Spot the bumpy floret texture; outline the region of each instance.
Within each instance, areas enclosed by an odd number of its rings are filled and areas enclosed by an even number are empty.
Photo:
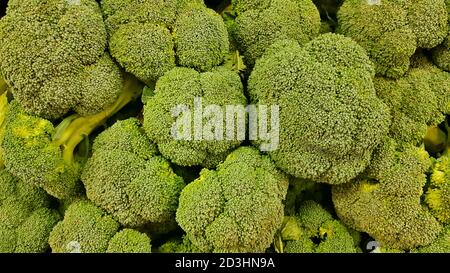
[[[48,242],[49,235],[52,229],[60,219],[60,215],[56,211],[49,208],[50,200],[49,196],[41,189],[17,179],[4,169],[0,173],[0,253],[43,253],[47,251],[49,247]]]
[[[260,105],[278,105],[280,109],[279,117],[280,121],[279,144],[276,150],[268,152],[278,167],[289,174],[301,178],[332,184],[339,184],[348,182],[364,170],[369,163],[373,151],[387,133],[390,123],[390,115],[387,107],[376,95],[373,83],[374,71],[372,64],[362,48],[350,39],[337,34],[325,34],[302,47],[295,42],[285,41],[278,43],[265,54],[257,63],[249,79],[248,90],[253,101]]]
[[[432,168],[432,172],[430,176],[430,181],[425,193],[425,202],[428,206],[435,217],[440,221],[445,224],[450,224],[450,158],[448,155],[444,155],[437,160],[434,164]]]
[[[445,120],[445,115],[450,113],[450,74],[441,70],[427,62],[425,62],[417,67],[411,68],[404,77],[396,80],[381,77],[377,77],[374,82],[377,95],[389,106],[392,118],[392,123],[389,135],[400,143],[405,143],[417,145],[421,145],[426,134],[428,126],[438,125]]]
[[[354,239],[345,226],[339,221],[334,219],[331,214],[327,211],[319,204],[313,201],[305,201],[300,207],[298,212],[295,216],[287,217],[284,228],[281,231],[281,238],[287,242],[284,248],[284,253],[356,253],[360,252]]]
[[[283,203],[288,187],[288,181],[284,174],[277,170],[268,156],[260,155],[256,149],[249,147],[241,147],[230,154],[224,162],[219,165],[215,171],[206,169],[202,171],[200,178],[189,184],[182,191],[176,216],[177,222],[186,233],[189,240],[202,251],[223,253],[230,252],[264,252],[270,245],[276,232],[283,220]]]
[[[367,233],[384,246],[390,248],[404,249],[406,250],[428,245],[433,242],[442,230],[442,226],[423,203],[423,188],[427,182],[426,173],[430,166],[431,162],[427,152],[421,147],[399,145],[392,139],[386,141],[379,149],[365,175],[348,184],[334,186],[332,192],[333,200],[337,214],[342,221],[350,227]]]
[[[229,48],[228,34],[222,18],[204,5],[203,1],[197,0],[103,0],[102,6],[110,39],[109,47],[112,55],[126,71],[133,74],[142,81],[148,84],[155,81],[166,72],[177,66],[189,67],[202,71],[206,71],[222,63]]]
[[[93,114],[110,105],[116,100],[121,89],[121,75],[118,67],[105,51],[106,45],[106,30],[98,4],[93,0],[70,1],[62,0],[51,0],[47,1],[32,0],[28,1],[9,1],[7,15],[0,20],[0,75],[4,77],[16,99],[28,113],[35,114],[45,118],[54,119],[61,117],[71,110],[76,110],[80,115]]]
[[[242,0],[232,0],[233,8],[237,15],[234,23],[230,25],[230,32],[239,49],[244,54],[244,60],[248,65],[253,66],[256,60],[262,56],[266,49],[272,45],[275,41],[282,39],[291,39],[303,44],[318,36],[321,25],[319,12],[311,0],[254,0],[250,1]]]
[[[172,238],[167,241],[159,247],[158,248],[158,252],[161,253],[201,253],[200,249],[194,245],[192,243],[186,236],[181,237],[183,238]]]
[[[107,253],[150,253],[151,249],[150,238],[145,234],[132,229],[123,229],[114,235],[109,242],[108,246]]]
[[[79,191],[79,185],[78,181],[80,170],[80,165],[77,161],[69,162],[64,160],[60,146],[53,141],[56,132],[55,128],[51,122],[45,119],[32,115],[27,114],[15,99],[10,103],[6,120],[4,138],[2,144],[4,155],[5,166],[7,170],[20,179],[26,182],[42,188],[52,196],[62,199],[70,198],[77,195]]]
[[[421,0],[417,1],[405,0],[346,0],[338,11],[338,27],[337,32],[352,38],[365,48],[375,65],[377,74],[398,79],[407,72],[410,65],[410,58],[418,48],[432,48],[440,44],[448,34],[447,13],[444,0]]]
[[[246,99],[240,78],[237,74],[226,69],[220,67],[208,72],[200,73],[188,68],[176,68],[170,71],[158,80],[154,95],[147,100],[144,110],[144,127],[149,138],[157,144],[162,155],[174,163],[183,166],[201,165],[207,167],[212,167],[224,160],[227,154],[241,143],[243,139],[239,139],[239,118],[236,119],[232,127],[234,135],[230,137],[224,127],[216,124],[224,124],[226,119],[228,106],[239,108],[245,112]]]
[[[178,202],[178,197],[184,185],[183,179],[174,173],[168,161],[156,154],[155,146],[150,142],[141,128],[137,119],[132,118],[124,121],[119,121],[100,135],[94,143],[92,156],[87,162],[82,174],[81,179],[86,189],[87,197],[94,203],[109,213],[123,225],[132,227],[141,226],[147,223],[164,223],[174,218]]]

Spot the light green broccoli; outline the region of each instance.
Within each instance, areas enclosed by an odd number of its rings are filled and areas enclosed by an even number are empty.
[[[302,47],[295,42],[285,41],[277,43],[258,61],[249,79],[248,90],[252,101],[260,105],[278,105],[280,109],[280,128],[278,149],[268,153],[280,169],[295,177],[332,184],[340,184],[348,182],[362,172],[368,166],[373,151],[388,132],[390,121],[389,109],[376,95],[373,83],[374,68],[363,48],[350,39],[337,34],[324,34]]]
[[[443,228],[443,230],[436,240],[433,241],[430,245],[418,248],[411,251],[413,253],[450,253],[450,226],[448,225]]]
[[[441,222],[444,224],[450,224],[450,157],[447,153],[445,155],[437,159],[432,168],[432,171],[430,176],[429,183],[426,188],[425,197],[425,202],[430,209],[432,214]]]
[[[26,113],[16,99],[10,103],[6,119],[4,138],[2,144],[3,153],[6,169],[22,180],[43,188],[51,195],[59,199],[73,198],[79,194],[81,188],[78,182],[85,156],[79,154],[78,145],[98,127],[103,124],[111,116],[117,112],[141,94],[142,86],[133,76],[127,76],[122,88],[121,93],[115,103],[95,115],[85,116],[73,115],[66,118],[56,127],[48,120]]]
[[[358,246],[359,241],[355,239],[347,228],[339,221],[334,219],[332,215],[319,204],[313,201],[304,201],[295,216],[287,216],[284,220],[283,225],[275,239],[275,244],[277,252],[286,253],[357,253],[361,252]]]
[[[161,154],[172,162],[182,166],[190,166],[201,165],[207,167],[213,167],[223,160],[234,148],[238,147],[245,137],[239,140],[239,121],[234,122],[232,129],[237,133],[229,139],[227,133],[230,128],[220,129],[216,122],[225,123],[227,106],[240,107],[245,111],[246,102],[241,81],[238,74],[222,67],[220,67],[208,72],[200,73],[188,68],[176,68],[168,72],[158,80],[153,96],[148,99],[144,108],[144,129],[151,140],[156,143]],[[211,115],[206,114],[211,107]],[[196,118],[199,111],[202,116]],[[212,122],[213,126],[207,126]]]
[[[202,71],[206,71],[222,63],[229,49],[228,33],[222,18],[212,10],[208,9],[201,0],[102,0],[101,4],[110,38],[109,47],[112,55],[126,71],[133,74],[148,85],[154,82],[166,72],[177,66],[189,67]]]
[[[17,179],[5,170],[0,170],[0,253],[42,253],[47,251],[49,247],[48,242],[49,235],[52,229],[60,219],[60,215],[56,211],[49,208],[50,202],[50,198],[43,190]]]
[[[172,238],[166,241],[165,243],[158,247],[157,252],[160,253],[202,253],[198,247],[196,247],[185,235],[180,238]]]
[[[387,139],[380,147],[375,154],[371,164],[364,175],[347,184],[334,186],[332,190],[333,202],[338,216],[349,227],[362,232],[366,232],[383,246],[389,248],[407,250],[427,245],[433,242],[442,230],[442,226],[423,203],[424,195],[423,189],[427,181],[426,174],[430,167],[431,161],[428,154],[423,147],[416,147],[412,145],[398,144],[392,139]]]
[[[243,252],[263,252],[270,246],[276,232],[282,223],[283,219],[284,200],[288,186],[288,180],[286,176],[276,169],[269,157],[261,154],[256,149],[249,147],[241,147],[231,153],[223,163],[219,164],[216,170],[203,169],[200,178],[189,184],[182,191],[176,216],[177,222],[186,233],[187,238],[202,252],[228,253]]]
[[[95,114],[105,109],[114,103],[120,94],[123,79],[119,68],[105,51],[107,43],[106,29],[102,17],[101,11],[96,1],[92,0],[69,1],[65,0],[51,0],[45,1],[32,0],[28,1],[9,1],[7,15],[0,20],[0,78],[3,76],[10,87],[11,92],[27,113],[50,119],[60,118],[72,110],[83,116]]]
[[[434,63],[442,69],[443,69],[450,72],[450,35],[445,38],[444,42],[432,50],[432,55]],[[450,0],[444,0],[447,7],[447,12],[449,15],[449,25],[450,23]]]
[[[180,193],[184,186],[183,179],[174,173],[169,163],[163,158],[156,155],[156,148],[148,139],[139,125],[138,119],[131,118],[124,121],[119,121],[98,136],[93,145],[93,155],[87,162],[83,171],[81,178],[86,190],[87,197],[95,204],[110,214],[124,226],[138,227],[150,222],[155,223],[164,223],[174,219]]]
[[[109,242],[108,247],[106,252],[109,253],[151,253],[151,244],[150,239],[147,235],[132,229],[123,229],[114,235]]]
[[[352,38],[366,49],[371,59],[375,63],[377,74],[393,78],[398,78],[404,75],[409,69],[411,57],[419,47],[430,49],[440,44],[448,34],[448,25],[447,20],[448,16],[444,0],[345,0],[338,12],[338,23],[337,32]]]
[[[238,48],[243,54],[245,63],[252,67],[255,63],[271,45],[276,41],[282,39],[291,39],[297,41],[300,45],[308,42],[313,38],[319,35],[321,24],[319,12],[311,0],[233,0],[232,3],[235,20],[229,26],[229,30]]]
[[[134,230],[126,229],[119,231],[120,225],[110,215],[87,200],[77,200],[70,204],[65,213],[64,219],[57,224],[50,233],[49,243],[53,253],[103,253],[108,252],[147,253],[151,252],[150,240],[147,235]]]
[[[410,69],[405,76],[397,80],[380,77],[376,77],[374,82],[377,95],[387,104],[391,111],[392,123],[389,135],[400,143],[414,144],[420,146],[423,142],[429,128],[437,126],[444,121],[446,114],[450,114],[450,73],[445,72],[432,65],[427,61],[422,61],[419,65]]]

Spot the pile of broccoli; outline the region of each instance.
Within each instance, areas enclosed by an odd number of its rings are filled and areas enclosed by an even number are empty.
[[[450,1],[444,0],[99,0],[9,0],[5,10],[0,11],[0,253],[415,253],[450,253]]]

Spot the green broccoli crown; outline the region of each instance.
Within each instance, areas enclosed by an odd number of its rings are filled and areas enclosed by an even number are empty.
[[[11,91],[15,98],[27,112],[51,119],[56,119],[61,117],[71,110],[75,110],[82,115],[93,114],[111,105],[118,98],[122,83],[122,76],[118,67],[105,51],[106,45],[106,31],[101,12],[95,0],[72,1],[60,0],[43,1],[31,0],[29,1],[9,1],[7,15],[0,20],[0,73],[11,87]]]
[[[395,78],[399,78],[407,72],[410,65],[410,58],[418,48],[432,48],[440,44],[446,36],[448,31],[447,21],[448,17],[444,0],[422,0],[416,1],[404,0],[386,1],[382,0],[376,1],[346,0],[338,11],[338,27],[337,32],[352,38],[365,48],[375,65],[377,74]]]
[[[187,237],[188,236],[182,236],[182,238],[174,238],[170,239],[160,246],[157,250],[158,253],[202,253],[202,251],[191,242]]]
[[[145,1],[129,0],[125,1],[119,0],[102,0],[102,7],[107,28],[110,35],[110,50],[112,55],[126,71],[133,74],[147,84],[154,82],[166,72],[177,66],[189,67],[202,71],[206,71],[222,63],[229,49],[228,33],[222,18],[212,10],[208,9],[201,0],[149,0]]]
[[[269,153],[279,168],[295,177],[333,184],[345,183],[354,178],[366,168],[369,163],[373,151],[387,133],[390,125],[390,117],[388,108],[376,95],[373,83],[374,71],[372,64],[362,48],[350,39],[337,34],[324,34],[302,47],[295,42],[285,41],[274,44],[257,63],[249,79],[248,92],[255,103],[266,105],[280,105],[280,132],[278,149]]]
[[[282,228],[279,235],[281,239],[286,241],[283,252],[288,253],[357,253],[361,251],[357,246],[358,241],[355,241],[349,230],[339,221],[334,219],[331,214],[314,201],[305,201],[300,207],[296,216],[292,217],[286,217]]]
[[[429,156],[423,148],[398,144],[393,139],[388,139],[377,151],[372,162],[365,175],[361,176],[351,183],[332,187],[332,196],[336,211],[340,219],[350,227],[367,233],[384,246],[391,248],[410,249],[430,244],[439,234],[442,228],[439,223],[422,203],[423,199],[423,188],[427,182],[426,174],[431,164]]]
[[[63,159],[63,153],[60,147],[53,139],[56,134],[56,130],[52,123],[47,120],[34,116],[26,114],[18,102],[14,100],[10,103],[6,120],[4,138],[2,144],[6,169],[20,179],[36,186],[41,187],[51,195],[63,199],[76,195],[79,189],[78,179],[80,166],[78,162],[72,160],[68,161]]]
[[[145,234],[132,229],[123,229],[114,235],[109,242],[109,244],[106,252],[109,253],[150,253],[151,249],[150,238]]]
[[[450,72],[450,36],[447,36],[442,44],[438,46],[434,49],[432,51],[432,55],[434,63],[440,67],[440,68]],[[445,3],[447,7],[447,12],[449,15],[449,25],[450,23],[450,2],[449,0],[445,0]]]
[[[392,122],[389,135],[400,143],[405,143],[417,145],[421,145],[426,134],[428,126],[435,126],[444,121],[445,115],[450,113],[450,74],[446,72],[442,71],[425,60],[419,60],[421,63],[409,70],[404,77],[396,80],[378,77],[374,81],[377,94],[388,106],[391,110]]]
[[[48,208],[50,200],[43,190],[21,181],[13,176],[5,170],[1,170],[0,176],[0,253],[43,253],[49,248],[48,243],[49,235],[54,225],[59,221],[60,217],[56,211]]]
[[[224,68],[220,67],[208,72],[200,73],[192,69],[184,68],[176,68],[168,72],[158,80],[154,95],[147,100],[144,110],[144,128],[149,138],[157,144],[162,155],[174,163],[183,166],[201,165],[207,167],[213,167],[223,160],[229,152],[238,146],[242,142],[237,138],[228,139],[222,134],[223,140],[210,140],[203,137],[196,139],[196,125],[188,126],[195,117],[196,106],[195,99],[202,98],[202,110],[211,105],[219,106],[224,114],[228,105],[245,108],[246,102],[241,81],[239,75]],[[177,135],[183,136],[186,129],[190,137],[186,138],[182,137],[176,138],[173,133],[175,125],[180,123],[186,118],[190,119],[176,129]],[[173,116],[173,110],[181,105],[189,108],[178,117]],[[205,126],[201,133],[205,134],[208,117],[203,117],[202,122]],[[235,128],[237,132],[239,122],[235,122]],[[210,130],[215,133],[219,130],[215,128]],[[221,120],[226,119],[224,115]]]
[[[123,225],[135,227],[151,222],[156,223],[165,222],[173,220],[178,203],[178,197],[184,185],[183,179],[175,174],[170,165],[164,158],[155,155],[156,150],[141,129],[137,119],[132,118],[124,121],[119,121],[100,135],[94,143],[93,154],[86,164],[81,177],[86,189],[87,196],[94,203],[108,212]]]
[[[450,226],[446,225],[443,229],[443,230],[436,240],[433,241],[430,245],[416,249],[415,249],[410,252],[417,253],[449,253],[450,251]]]
[[[425,195],[425,202],[430,209],[432,214],[441,222],[445,224],[450,224],[450,157],[446,154],[438,159],[434,164],[432,168],[432,172],[430,178],[430,182],[426,190]]]
[[[204,169],[201,174],[200,178],[189,184],[182,191],[176,216],[177,222],[186,233],[189,240],[202,251],[210,251],[222,253],[233,252],[264,252],[270,245],[276,232],[283,220],[283,203],[288,187],[288,180],[286,176],[277,170],[269,157],[260,155],[256,149],[249,147],[241,147],[231,153],[223,163],[219,164],[216,171]]]
[[[50,234],[49,243],[53,253],[81,252],[84,253],[101,253],[106,252],[109,242],[119,229],[119,225],[110,215],[90,202],[85,200],[77,200],[70,205],[65,212],[64,219],[56,225]]]
[[[237,16],[234,23],[230,27],[230,32],[237,44],[239,49],[244,54],[244,59],[248,65],[253,66],[256,60],[262,56],[266,49],[270,47],[275,41],[283,39],[291,39],[303,44],[318,36],[321,25],[319,12],[311,0],[255,0],[249,1],[237,0],[233,2],[233,8]]]

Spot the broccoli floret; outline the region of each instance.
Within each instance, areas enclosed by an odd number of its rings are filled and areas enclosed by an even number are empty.
[[[244,0],[233,0],[232,3],[236,18],[234,22],[228,27],[233,38],[237,43],[239,49],[243,54],[246,65],[253,66],[256,60],[262,56],[266,49],[270,47],[275,41],[282,39],[291,39],[303,44],[318,36],[321,25],[320,16],[319,12],[311,0],[254,0],[250,1]]]
[[[304,201],[295,216],[285,217],[282,228],[280,230],[276,239],[284,241],[276,245],[278,252],[293,253],[357,253],[362,251],[357,247],[358,243],[347,228],[339,221],[334,219],[331,214],[314,201]]]
[[[99,208],[94,205],[90,202],[85,200],[77,200],[70,205],[65,212],[64,219],[55,226],[50,235],[49,242],[53,253],[79,252],[86,253],[93,253],[104,252],[107,250],[110,239],[115,235],[119,228],[119,224],[109,215]]]
[[[426,189],[425,196],[425,202],[430,209],[432,214],[441,222],[444,224],[450,224],[450,156],[447,154],[438,159],[433,166],[429,184]]]
[[[7,15],[0,20],[0,75],[4,77],[10,87],[13,95],[27,113],[50,119],[60,118],[73,109],[81,115],[89,115],[100,112],[113,104],[120,95],[122,76],[118,67],[106,52],[106,31],[100,8],[94,0],[71,1],[61,0],[51,0],[47,1],[31,0],[29,1],[9,1]]]
[[[143,225],[149,222],[156,223],[161,223],[169,221],[174,218],[180,192],[184,186],[183,179],[175,174],[170,165],[164,158],[157,156],[155,146],[150,142],[141,128],[137,119],[131,118],[124,121],[118,121],[114,125],[98,136],[94,143],[92,156],[86,164],[82,174],[81,179],[85,186],[87,197],[95,204],[108,212],[123,225],[135,227]]]
[[[41,253],[46,252],[49,247],[48,242],[49,235],[52,229],[60,219],[60,215],[54,210],[48,208],[50,201],[49,196],[41,189],[19,180],[3,169],[0,173],[0,253]]]
[[[208,129],[207,124],[214,117],[199,117],[204,126],[199,128],[195,125],[196,113],[201,106],[201,112],[211,105],[218,106],[223,114],[220,118],[220,123],[225,119],[228,105],[245,108],[246,102],[240,77],[235,73],[224,68],[220,67],[208,72],[200,73],[188,68],[176,68],[168,72],[158,80],[154,95],[147,100],[144,110],[144,128],[150,139],[156,143],[162,155],[174,163],[183,166],[190,166],[201,165],[207,167],[213,167],[223,160],[229,152],[238,146],[241,142],[238,137],[227,138],[225,130],[216,127]],[[173,115],[174,109],[178,109],[182,104],[188,108],[178,116]],[[223,140],[216,138],[208,139],[208,132],[216,136],[218,131]],[[235,133],[239,128],[239,122],[234,122]],[[201,138],[197,138],[199,129],[201,134]],[[201,103],[196,103],[196,99],[201,99]],[[194,124],[190,127],[192,119]],[[186,131],[188,135],[184,136]]]
[[[222,18],[212,10],[208,9],[201,0],[148,0],[144,1],[130,0],[102,0],[102,7],[110,39],[109,46],[112,55],[125,70],[133,74],[148,85],[154,82],[166,72],[177,66],[194,68],[200,71],[206,71],[222,63],[229,49],[228,33]]]
[[[397,144],[393,139],[388,139],[380,147],[375,154],[372,162],[365,174],[350,183],[334,186],[332,190],[332,196],[337,214],[344,223],[355,230],[365,232],[386,247],[406,250],[430,244],[438,236],[442,229],[441,225],[433,216],[423,203],[423,188],[426,183],[426,173],[432,163],[425,149],[411,145]]]
[[[373,83],[374,69],[363,48],[350,39],[337,34],[324,34],[302,47],[295,42],[287,41],[276,43],[257,63],[249,79],[248,90],[253,102],[264,105],[280,105],[280,130],[278,150],[268,152],[279,168],[295,177],[333,184],[345,183],[354,178],[366,168],[369,163],[373,151],[387,133],[390,123],[389,109],[376,95]]]
[[[123,229],[114,235],[110,241],[108,246],[107,253],[150,253],[151,249],[150,238],[146,235],[135,230],[131,229]]]
[[[72,198],[80,193],[80,186],[78,182],[84,159],[77,156],[76,147],[95,129],[106,122],[107,118],[113,115],[138,96],[142,90],[142,86],[133,76],[127,76],[122,88],[121,93],[116,102],[97,114],[88,116],[80,116],[75,114],[66,118],[56,127],[48,120],[35,116],[27,114],[15,99],[10,103],[5,126],[5,133],[2,145],[6,169],[19,178],[43,188],[51,195],[59,199]]]
[[[230,154],[223,163],[219,164],[216,171],[205,169],[201,172],[200,178],[189,184],[182,191],[176,216],[177,222],[186,233],[189,240],[202,251],[223,253],[232,252],[264,252],[270,245],[276,232],[283,220],[283,203],[288,187],[288,180],[286,176],[277,170],[268,156],[260,155],[256,149],[249,147],[241,147]]]
[[[376,77],[374,82],[377,95],[387,104],[391,111],[392,123],[389,135],[400,143],[414,144],[420,146],[423,142],[429,128],[438,125],[445,120],[445,115],[450,113],[450,73],[445,72],[432,65],[427,61],[421,60],[417,67],[411,68],[404,77],[396,80],[380,77]]]
[[[4,154],[2,146],[2,144],[5,132],[6,118],[8,111],[8,103],[7,92],[5,92],[0,95],[0,169],[4,169]]]
[[[430,245],[416,249],[415,249],[410,252],[415,253],[450,253],[450,226],[448,225],[444,227],[442,232],[435,241],[433,241]]]
[[[157,252],[162,253],[201,253],[202,251],[191,242],[186,236],[182,236],[182,238],[174,238],[170,239],[167,241],[162,245],[158,247]]]
[[[421,0],[413,1],[397,0],[393,1],[379,0],[345,0],[338,12],[338,25],[337,32],[352,38],[365,48],[376,66],[376,73],[382,75],[393,78],[399,78],[408,71],[411,57],[418,48],[433,48],[443,41],[448,32],[447,13],[444,0]]]

